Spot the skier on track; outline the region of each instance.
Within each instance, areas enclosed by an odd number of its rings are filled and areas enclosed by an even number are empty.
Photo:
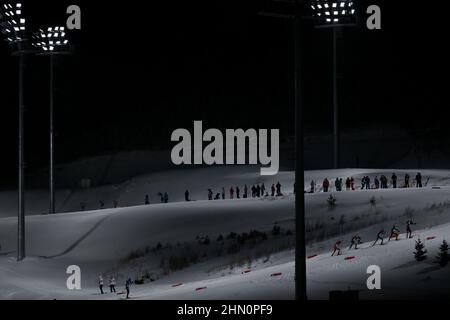
[[[354,245],[355,250],[356,249],[358,249],[357,245],[361,244],[361,237],[357,234],[353,236],[351,240],[351,246],[350,244],[349,250],[351,250]]]
[[[391,178],[392,179],[392,183],[393,187],[395,190],[397,187],[397,182],[398,178],[394,172]]]
[[[333,252],[331,256],[334,256],[337,252],[337,256],[339,256],[341,251],[341,247],[342,241],[340,240],[335,243],[333,248]]]
[[[384,243],[384,239],[385,233],[384,229],[383,229],[378,232],[377,237],[373,245],[371,246],[375,246],[379,239],[381,241],[381,245],[385,244]]]
[[[395,238],[396,241],[400,239],[398,239],[400,232],[400,230],[396,227],[398,226],[394,225],[391,230],[390,236],[388,242],[393,238]]]
[[[99,288],[102,295],[103,293],[104,295],[103,286],[104,284],[103,277],[100,275],[98,279]]]
[[[126,290],[126,299],[129,299],[130,289],[131,283],[131,279],[128,279],[126,282],[125,288]]]
[[[408,220],[406,223],[407,229],[407,233],[406,235],[407,239],[411,239],[412,237],[412,230],[411,226],[414,225],[416,225],[416,223],[411,220]]]
[[[110,292],[112,293],[114,292],[115,294],[116,290],[115,288],[116,284],[116,281],[114,277],[112,275],[110,278],[109,284],[110,288]]]

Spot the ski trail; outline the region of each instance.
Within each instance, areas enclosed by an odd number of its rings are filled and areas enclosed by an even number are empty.
[[[84,240],[96,230],[106,219],[110,218],[111,215],[107,215],[100,220],[89,230],[65,250],[61,253],[49,256],[39,256],[40,258],[49,259],[55,258],[63,256],[67,254],[73,250]]]

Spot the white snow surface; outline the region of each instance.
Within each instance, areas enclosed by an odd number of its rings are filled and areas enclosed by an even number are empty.
[[[38,190],[28,192],[27,223],[26,260],[19,263],[15,261],[17,224],[14,192],[0,192],[0,299],[124,299],[122,294],[99,294],[97,279],[99,274],[105,275],[105,291],[109,291],[107,275],[117,272],[118,292],[123,291],[126,277],[133,277],[149,263],[158,263],[159,257],[150,255],[143,260],[141,265],[124,265],[120,261],[133,251],[161,243],[193,242],[197,235],[206,235],[215,240],[219,234],[247,232],[254,229],[269,232],[276,222],[285,230],[294,228],[293,172],[282,172],[274,177],[261,177],[257,167],[216,167],[185,170],[174,170],[137,177],[120,185],[108,186],[84,190],[58,193],[59,207],[64,213],[53,215],[43,215],[48,193]],[[330,290],[359,290],[362,299],[400,299],[436,297],[450,292],[450,266],[442,268],[433,262],[440,243],[445,239],[450,240],[450,171],[436,170],[422,170],[422,174],[429,182],[425,188],[334,192],[338,203],[334,209],[329,208],[326,201],[328,193],[306,194],[308,256],[318,255],[307,260],[308,278],[308,298],[313,299],[327,299]],[[226,257],[205,259],[185,269],[159,277],[155,281],[131,287],[131,299],[294,299],[294,250],[284,250],[261,259],[230,268]],[[272,198],[207,201],[207,188],[220,192],[222,187],[239,186],[242,194],[244,184],[264,183],[267,189],[279,180],[283,187],[284,197]],[[363,175],[392,176],[392,170],[341,169],[305,172],[305,189],[309,189],[312,178],[319,184],[325,176],[333,182],[336,177],[354,177],[358,183]],[[394,223],[403,231],[399,241],[392,241],[382,246],[370,247],[376,234],[383,227],[387,234]],[[379,265],[382,271],[382,291],[369,291],[366,285],[367,269],[371,265]],[[82,290],[68,290],[66,268],[71,265],[79,265],[82,273]],[[422,262],[416,262],[413,255],[415,239],[424,239],[429,258]],[[351,236],[358,232],[364,242],[358,250],[347,250]],[[345,247],[341,256],[331,257],[331,247],[337,239],[343,239]],[[405,239],[405,221],[412,217],[416,222],[413,239]],[[109,207],[116,198],[121,208],[96,210],[98,201],[103,200]],[[169,193],[171,203],[159,204],[155,194],[160,191]],[[417,170],[397,170],[400,181],[406,171],[414,178]],[[78,212],[80,202],[86,202],[90,211]],[[152,205],[141,205],[146,194],[151,195]],[[190,189],[192,202],[184,202],[185,189]],[[372,197],[376,203],[375,207],[370,204]]]

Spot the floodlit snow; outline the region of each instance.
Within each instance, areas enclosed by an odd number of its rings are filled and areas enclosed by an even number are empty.
[[[219,234],[247,232],[253,229],[270,232],[275,222],[285,229],[294,228],[293,172],[281,172],[277,177],[260,177],[258,167],[220,167],[165,171],[138,177],[120,184],[75,191],[62,191],[58,192],[60,215],[42,215],[48,202],[46,192],[40,190],[27,192],[28,212],[33,214],[27,217],[27,259],[19,264],[15,260],[17,219],[14,192],[0,192],[0,299],[121,299],[124,295],[110,294],[100,295],[97,286],[97,275],[105,274],[105,292],[108,285],[107,274],[117,269],[118,291],[123,291],[126,277],[133,277],[152,263],[158,263],[160,257],[148,255],[141,265],[123,265],[119,262],[133,251],[161,243],[193,242],[197,235],[206,235],[215,240]],[[430,179],[425,189],[400,189],[336,192],[337,206],[329,210],[326,200],[328,193],[306,194],[307,226],[311,231],[308,236],[308,256],[317,255],[307,261],[308,273],[308,296],[313,299],[327,299],[329,290],[361,289],[361,297],[370,299],[389,298],[430,297],[450,292],[450,266],[442,269],[432,261],[443,238],[450,241],[450,171],[422,170],[424,180]],[[292,299],[294,295],[294,251],[288,250],[230,269],[227,257],[206,259],[183,270],[159,277],[155,281],[131,286],[131,297],[138,299]],[[265,183],[266,189],[278,181],[282,184],[285,196],[277,198],[206,201],[208,187],[220,193],[222,187],[239,186],[242,194],[244,184]],[[333,182],[335,178],[353,176],[359,185],[360,177],[385,174],[389,178],[393,171],[377,170],[347,170],[306,171],[305,189],[309,189],[311,178],[319,185],[325,176]],[[417,223],[414,227],[415,239],[406,240],[403,233],[400,241],[393,241],[383,246],[370,247],[379,229],[384,227],[387,234],[394,223],[403,231],[411,214]],[[66,287],[66,268],[70,265],[80,265],[82,274],[82,291],[69,291]],[[382,271],[382,290],[377,292],[366,290],[367,267],[374,264],[379,265]],[[426,261],[418,263],[413,259],[414,240],[418,238],[436,237],[425,241],[430,256]],[[364,242],[359,250],[347,251],[351,236],[358,231]],[[340,257],[331,257],[331,248],[336,239],[343,239],[345,247]],[[158,204],[157,192],[168,191],[171,204]],[[192,202],[184,202],[185,189],[190,189]],[[142,206],[146,194],[150,194],[152,205]],[[105,201],[107,209],[97,210],[99,200]],[[85,202],[89,211],[79,212],[81,202]],[[117,200],[121,208],[111,209],[113,200]],[[400,181],[406,171],[396,171]],[[372,197],[377,201],[375,207],[369,203]],[[416,171],[409,170],[410,176],[414,178]],[[349,256],[354,256],[354,260],[344,260]]]

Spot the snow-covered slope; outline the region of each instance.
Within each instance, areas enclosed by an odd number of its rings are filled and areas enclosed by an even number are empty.
[[[98,275],[116,273],[120,291],[127,276],[135,277],[135,272],[142,272],[150,264],[159,264],[159,255],[150,253],[142,265],[132,267],[123,264],[123,259],[133,251],[161,243],[193,242],[198,234],[214,239],[220,234],[247,232],[251,230],[270,231],[276,222],[286,230],[294,227],[293,172],[284,172],[275,177],[260,177],[257,168],[225,167],[172,171],[139,177],[119,187],[113,186],[87,190],[73,195],[67,206],[77,208],[80,199],[86,202],[118,199],[121,206],[141,203],[145,193],[153,194],[159,191],[169,191],[173,203],[69,213],[54,215],[36,215],[27,218],[27,259],[20,263],[15,262],[16,213],[4,206],[0,220],[0,283],[2,287],[0,298],[83,299],[120,299],[120,295],[99,295],[96,286]],[[449,291],[449,268],[442,270],[430,263],[440,242],[450,235],[450,172],[434,170],[421,172],[430,180],[426,189],[412,189],[353,191],[336,193],[338,205],[332,210],[326,203],[327,193],[306,194],[308,241],[308,255],[319,255],[308,260],[309,297],[316,299],[328,298],[328,290],[353,288],[364,290],[361,294],[363,298],[406,297]],[[230,263],[222,258],[203,259],[183,270],[159,277],[155,281],[132,287],[132,297],[146,299],[238,299],[293,298],[294,256],[292,251],[284,251],[229,269]],[[433,240],[425,241],[431,257],[428,261],[416,263],[413,258],[414,240],[404,240],[366,249],[380,228],[388,230],[395,223],[404,231],[404,222],[411,217],[417,222],[415,235],[423,238],[434,236]],[[279,180],[284,187],[285,196],[277,198],[204,201],[207,187],[218,191],[223,187],[265,182],[266,187]],[[326,176],[330,179],[338,177],[393,174],[382,170],[330,170],[306,172],[306,188],[311,180],[320,181]],[[354,232],[359,232],[364,243],[359,251],[344,252],[342,257],[330,257],[330,248],[337,239],[343,239],[346,246]],[[382,270],[383,292],[366,291],[366,267],[371,264],[378,264]],[[70,265],[79,265],[82,271],[82,291],[70,291],[66,289],[66,268]],[[195,201],[187,203],[183,201],[186,185]],[[347,255],[355,256],[354,260],[344,260]],[[374,206],[369,203],[372,198],[376,200]],[[8,195],[1,195],[7,203]],[[241,273],[247,269],[252,269],[249,273]],[[272,246],[269,240],[265,246]],[[171,285],[183,283],[176,287]]]

